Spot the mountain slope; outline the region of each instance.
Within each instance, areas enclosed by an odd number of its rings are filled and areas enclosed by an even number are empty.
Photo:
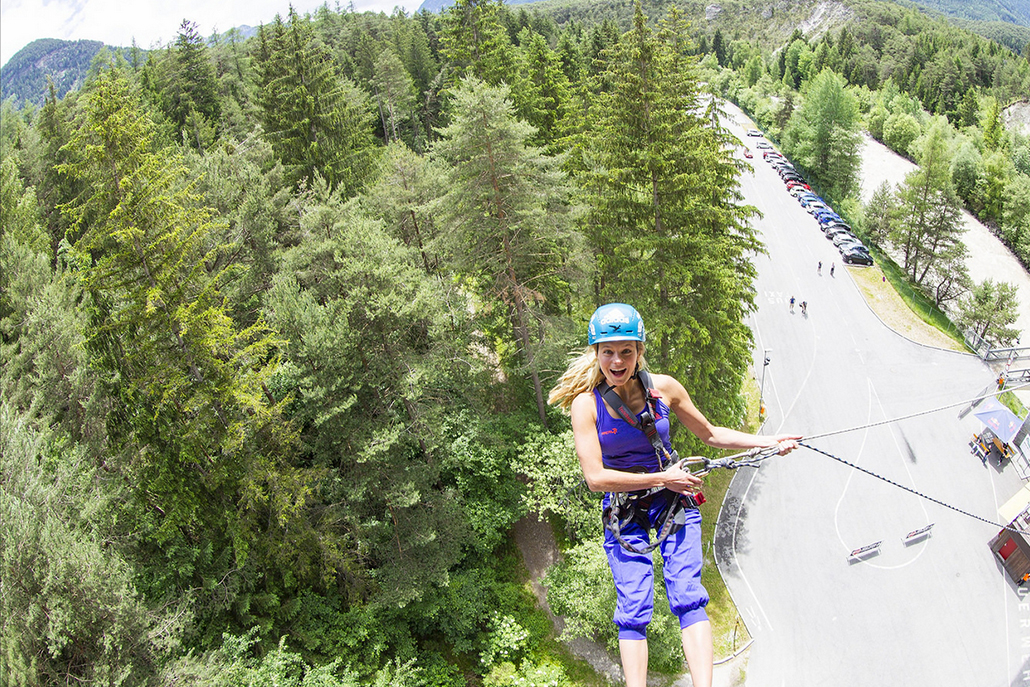
[[[31,103],[41,106],[47,90],[47,76],[53,81],[56,93],[59,98],[71,90],[79,88],[84,81],[92,60],[104,46],[103,42],[86,40],[69,41],[57,39],[39,39],[28,44],[13,56],[0,72],[0,96],[4,100],[13,97],[20,103]]]

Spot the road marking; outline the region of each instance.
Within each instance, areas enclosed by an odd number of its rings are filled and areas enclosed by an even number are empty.
[[[880,565],[864,559],[860,563],[879,570],[892,570],[904,568],[912,564],[925,552],[927,539],[920,543],[905,547],[905,551],[914,551],[918,545],[918,552],[908,560],[898,565]],[[839,527],[839,514],[840,508],[850,486],[851,481],[857,471],[852,469],[842,490],[834,512],[834,524],[839,539],[846,551],[851,551],[852,547],[845,543]],[[871,380],[867,380],[867,387],[869,391],[869,408],[866,422],[872,422],[872,408],[874,399],[879,406],[881,415],[887,417],[886,413],[879,396]],[[894,430],[893,426],[889,426],[890,435],[895,444],[899,456],[909,478],[909,483],[915,488],[915,481],[908,465],[904,460],[903,453]],[[863,433],[862,443],[856,456],[856,460],[862,456],[869,433],[868,428]],[[925,504],[921,499],[917,501],[924,515],[926,521],[930,520]]]

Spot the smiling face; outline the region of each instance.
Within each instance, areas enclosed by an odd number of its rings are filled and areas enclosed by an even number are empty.
[[[640,355],[641,343],[631,340],[624,341],[609,341],[598,344],[596,352],[601,371],[610,385],[615,387],[625,384],[632,377],[636,370]]]

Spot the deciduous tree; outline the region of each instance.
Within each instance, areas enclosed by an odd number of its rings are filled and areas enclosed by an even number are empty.
[[[787,153],[797,164],[810,172],[815,180],[825,189],[828,197],[839,200],[855,194],[858,189],[858,175],[860,166],[859,147],[859,114],[856,100],[844,89],[845,83],[841,77],[827,69],[814,78],[803,92],[803,103],[794,112],[783,136],[783,145]]]

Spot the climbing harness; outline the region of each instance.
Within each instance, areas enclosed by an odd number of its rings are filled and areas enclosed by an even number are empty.
[[[685,510],[697,508],[705,499],[702,493],[680,495],[660,487],[629,492],[610,492],[608,505],[602,510],[602,522],[622,547],[633,553],[644,554],[651,552],[674,532],[686,523]],[[669,451],[665,448],[655,422],[659,417],[657,406],[658,396],[654,390],[649,373],[639,369],[634,376],[640,381],[645,393],[645,408],[639,419],[625,404],[614,389],[606,381],[599,386],[600,395],[619,417],[635,428],[643,432],[655,451],[658,471],[662,471],[682,461],[675,450]],[[635,523],[646,531],[650,531],[648,512],[655,498],[665,491],[672,495],[657,524],[655,541],[640,549],[624,539],[622,533],[625,527]]]

